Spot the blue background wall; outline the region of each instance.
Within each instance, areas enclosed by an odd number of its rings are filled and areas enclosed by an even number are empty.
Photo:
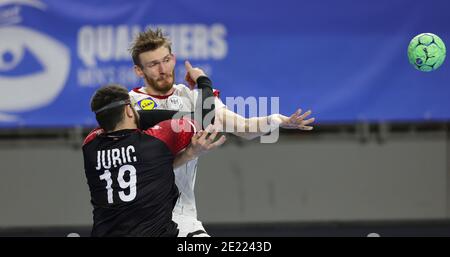
[[[188,1],[105,1],[79,0],[75,1],[45,0],[18,4],[0,4],[0,93],[0,127],[29,127],[92,126],[96,123],[89,109],[89,100],[96,88],[106,83],[117,82],[130,88],[142,85],[133,73],[131,59],[127,50],[134,34],[149,26],[163,28],[172,39],[178,62],[176,79],[182,83],[183,73],[182,60],[189,59],[193,64],[204,68],[212,78],[216,88],[220,89],[223,102],[228,97],[280,97],[280,112],[287,114],[293,112],[299,107],[313,110],[318,123],[332,123],[366,121],[409,121],[416,122],[432,120],[445,121],[450,120],[450,67],[448,59],[437,71],[426,73],[415,70],[408,62],[407,49],[410,40],[419,33],[431,32],[440,36],[448,45],[450,41],[450,1],[385,0],[371,1],[330,0],[304,1],[277,0],[219,1],[194,0]]]

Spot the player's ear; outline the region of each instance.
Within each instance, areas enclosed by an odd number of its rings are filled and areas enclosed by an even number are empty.
[[[126,117],[133,118],[134,114],[134,112],[132,108],[134,108],[130,105],[126,105],[125,108],[125,114],[128,116]]]
[[[172,57],[174,62],[174,65],[176,65],[176,55],[172,53]]]
[[[138,65],[134,65],[134,69],[135,73],[138,77],[143,78],[144,76],[144,74],[142,68]]]

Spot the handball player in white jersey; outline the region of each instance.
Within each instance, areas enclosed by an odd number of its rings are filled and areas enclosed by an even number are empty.
[[[150,110],[159,109],[189,112],[195,112],[198,92],[194,87],[198,78],[206,75],[201,69],[192,67],[189,62],[185,62],[186,70],[186,80],[189,86],[181,84],[174,84],[174,70],[176,61],[175,56],[171,51],[171,43],[163,34],[161,30],[154,30],[150,29],[137,35],[130,50],[133,59],[135,72],[139,77],[143,78],[144,86],[135,88],[128,93],[134,101],[136,110]],[[175,182],[180,192],[180,196],[173,211],[173,221],[177,223],[180,237],[209,236],[201,223],[197,218],[197,213],[194,190],[197,169],[198,157],[213,148],[211,140],[193,140],[190,146],[193,150],[174,161]],[[306,119],[311,113],[310,111],[303,113],[299,110],[289,117],[278,114],[263,117],[245,118],[227,109],[218,97],[218,91],[214,89],[215,118],[215,127],[224,127],[230,120],[238,127],[255,127],[259,129],[258,123],[263,124],[264,122],[272,127],[280,127],[307,130],[313,129],[309,124],[313,122],[314,118]],[[268,133],[260,130],[255,132],[248,132],[234,131],[233,134],[247,139],[251,139]],[[220,145],[226,139],[223,137],[218,140],[214,145]]]

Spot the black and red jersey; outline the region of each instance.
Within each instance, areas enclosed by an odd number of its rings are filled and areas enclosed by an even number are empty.
[[[173,162],[175,155],[187,146],[195,131],[192,121],[185,119],[180,120],[166,120],[147,130],[122,130],[109,133],[105,133],[100,129],[93,130],[87,137],[83,145],[84,164],[87,181],[91,195],[91,202],[94,208],[93,213],[94,222],[91,236],[176,236],[178,232],[176,223],[172,222],[172,211],[178,197],[178,190],[174,182]]]

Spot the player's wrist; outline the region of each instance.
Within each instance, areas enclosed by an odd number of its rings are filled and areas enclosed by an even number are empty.
[[[281,114],[272,114],[268,116],[268,123],[271,129],[272,130],[276,129],[281,126],[283,122],[283,118]]]
[[[185,153],[184,151],[185,158],[189,161],[195,159],[197,156],[197,154],[193,146],[188,146],[186,149]]]

